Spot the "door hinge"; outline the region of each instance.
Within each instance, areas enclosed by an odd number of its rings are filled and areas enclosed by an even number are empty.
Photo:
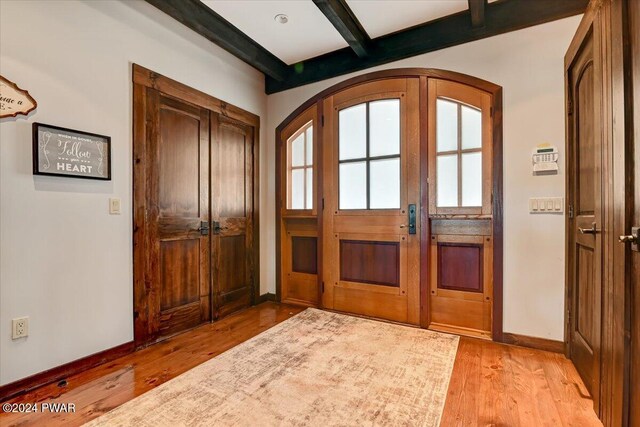
[[[490,117],[493,117],[493,107],[490,107]]]
[[[321,117],[321,126],[324,127],[325,123],[325,118],[323,114]]]
[[[574,217],[574,208],[572,204],[569,204],[568,209],[568,215],[570,219],[573,219]]]
[[[326,199],[322,198],[322,210],[324,210],[325,206],[325,200]]]
[[[321,292],[324,293],[325,289],[325,285],[324,280],[321,284]]]
[[[568,115],[572,115],[573,113],[573,103],[571,99],[568,99],[567,102],[567,111]]]

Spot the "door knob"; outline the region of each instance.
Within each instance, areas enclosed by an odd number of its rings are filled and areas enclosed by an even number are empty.
[[[596,228],[596,222],[592,223],[592,227],[588,229],[578,227],[579,232],[582,234],[590,234],[594,235],[598,233],[600,230]]]

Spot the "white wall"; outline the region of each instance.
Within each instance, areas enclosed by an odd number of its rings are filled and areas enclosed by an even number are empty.
[[[528,198],[538,196],[564,196],[564,167],[557,176],[531,176],[531,154],[536,144],[549,141],[560,149],[560,163],[564,162],[564,116],[563,57],[581,18],[577,16],[562,20],[426,54],[356,73],[331,79],[268,96],[268,116],[267,137],[269,193],[275,192],[275,129],[296,107],[325,88],[355,75],[388,68],[417,67],[439,68],[469,74],[503,86],[504,98],[504,252],[504,331],[558,340],[563,340],[564,282],[564,218],[560,215],[529,215],[528,210]],[[274,251],[274,200],[268,200],[268,237]],[[268,275],[272,275],[274,266],[270,264]]]
[[[38,109],[27,118],[2,119],[0,130],[0,385],[29,375],[132,340],[132,232],[131,201],[132,99],[131,62],[139,64],[259,115],[263,123],[261,141],[265,140],[266,100],[263,75],[143,1],[0,1],[0,73],[29,91],[38,103]],[[36,121],[112,136],[113,154],[112,181],[108,182],[33,176],[31,169],[31,124]],[[11,318],[30,316],[30,337],[11,341]],[[272,246],[267,245],[267,223],[261,221],[262,265],[274,264]],[[121,197],[123,214],[115,217],[108,214],[108,197]],[[261,151],[262,183],[274,169],[266,167],[267,150]],[[260,273],[263,291],[274,287],[266,268]],[[269,194],[264,185],[260,193]]]

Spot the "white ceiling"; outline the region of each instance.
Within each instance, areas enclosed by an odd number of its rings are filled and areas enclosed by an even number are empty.
[[[347,3],[354,13],[370,37],[374,38],[410,27],[468,9],[468,0],[347,0]]]
[[[338,32],[311,0],[202,0],[206,5],[287,64],[291,64],[335,50],[348,46],[346,42]],[[288,15],[289,19],[288,23],[282,24],[275,22],[274,16],[282,13]]]
[[[311,0],[202,0],[202,2],[287,64],[291,64],[348,46],[339,33]],[[347,0],[348,4],[370,37],[374,38],[468,9],[468,0]],[[287,14],[290,21],[286,24],[275,23],[274,17],[278,14]]]

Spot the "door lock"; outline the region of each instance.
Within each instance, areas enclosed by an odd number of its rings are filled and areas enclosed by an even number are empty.
[[[408,215],[409,216],[408,221],[409,222],[408,227],[408,234],[416,234],[416,205],[411,203],[408,207],[409,212]]]
[[[635,251],[640,251],[639,247],[640,243],[640,227],[632,227],[630,235],[619,236],[619,243],[631,243],[631,249]]]

